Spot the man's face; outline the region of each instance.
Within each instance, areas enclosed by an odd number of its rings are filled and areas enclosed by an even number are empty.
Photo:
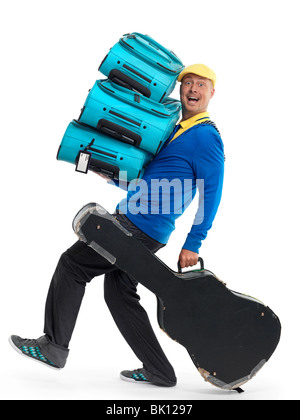
[[[185,119],[189,118],[201,112],[205,112],[207,109],[210,100],[214,94],[215,91],[213,87],[212,82],[208,79],[191,73],[184,76],[180,88],[180,97],[182,105],[182,111],[184,120]]]

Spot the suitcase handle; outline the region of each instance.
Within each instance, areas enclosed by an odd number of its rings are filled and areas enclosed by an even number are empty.
[[[112,69],[109,74],[108,78],[113,82],[117,84],[130,90],[136,91],[146,97],[150,98],[151,94],[151,91],[146,87],[141,84],[120,71],[116,69]]]
[[[118,179],[119,177],[119,169],[117,166],[110,164],[106,162],[97,160],[98,159],[91,158],[90,162],[89,169],[95,172],[101,173],[111,179]]]
[[[166,60],[170,63],[171,61],[169,51],[167,50],[153,39],[149,37],[149,39],[143,39],[145,38],[140,35],[139,37],[129,35],[128,38],[133,37],[135,38],[137,42],[138,42],[146,48],[153,52],[154,52],[159,56]]]
[[[127,38],[133,38],[147,49],[151,50],[151,51],[156,53],[156,54],[164,59],[169,63],[171,63],[172,59],[178,62],[180,62],[179,58],[178,57],[173,51],[169,50],[149,36],[138,33],[133,33],[131,34],[127,34]],[[123,37],[121,41],[125,42]]]
[[[204,268],[204,262],[202,258],[200,256],[198,259],[199,263],[200,261],[200,267],[202,271]],[[179,260],[177,265],[178,267],[178,272],[181,273],[182,273],[182,269],[180,265],[180,264]]]
[[[139,147],[142,140],[142,137],[136,133],[123,127],[122,126],[105,119],[100,119],[98,122],[97,126],[97,130],[115,138],[118,140],[128,144],[134,145],[135,147]]]

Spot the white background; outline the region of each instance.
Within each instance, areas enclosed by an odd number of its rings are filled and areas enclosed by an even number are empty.
[[[0,399],[123,399],[128,400],[151,399],[198,400],[299,399],[299,369],[299,200],[299,61],[298,2],[292,0],[226,1],[220,0],[179,2],[166,0],[136,1],[54,0],[50,2],[30,0],[1,1],[0,19],[1,51],[1,206]],[[217,75],[216,93],[208,110],[222,133],[226,155],[226,170],[222,202],[213,226],[201,249],[206,267],[218,275],[232,289],[257,297],[277,312],[282,324],[282,339],[270,362],[244,387],[245,393],[224,392],[204,382],[184,348],[171,340],[159,329],[156,319],[156,297],[140,285],[139,292],[161,343],[177,374],[178,385],[174,388],[143,387],[118,380],[119,370],[139,368],[140,364],[120,335],[103,300],[103,278],[97,278],[88,286],[71,343],[70,357],[64,370],[56,372],[23,358],[13,351],[6,340],[11,333],[33,338],[43,334],[44,305],[49,284],[60,254],[76,240],[71,224],[74,215],[86,202],[97,201],[111,212],[125,193],[92,174],[84,175],[75,173],[73,165],[56,161],[56,153],[67,124],[79,114],[89,90],[100,75],[98,66],[108,51],[123,34],[134,31],[148,34],[178,55],[185,65],[202,62],[214,69]],[[195,207],[191,207],[181,219],[168,245],[157,255],[174,270],[180,249],[190,228]],[[172,95],[178,98],[178,86]]]

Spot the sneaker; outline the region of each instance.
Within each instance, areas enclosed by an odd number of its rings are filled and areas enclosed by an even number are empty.
[[[60,368],[53,363],[42,354],[37,340],[33,339],[24,339],[15,335],[9,336],[9,342],[14,349],[20,354],[27,357],[44,364],[45,365],[56,370],[60,370]]]
[[[131,382],[146,383],[151,383],[150,376],[146,370],[142,368],[141,369],[131,370],[125,370],[120,373],[120,375],[121,379],[127,381]]]
[[[143,368],[139,368],[141,369],[131,370],[125,370],[120,373],[120,378],[125,381],[139,383],[146,384],[150,384],[160,386],[164,386],[168,387],[175,386],[177,382],[173,383],[167,382],[160,379],[160,378],[156,377]]]

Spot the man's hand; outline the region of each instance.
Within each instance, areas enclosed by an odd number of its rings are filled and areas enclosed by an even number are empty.
[[[180,267],[182,268],[196,265],[199,257],[197,253],[184,249],[182,249],[180,253],[179,258]]]

